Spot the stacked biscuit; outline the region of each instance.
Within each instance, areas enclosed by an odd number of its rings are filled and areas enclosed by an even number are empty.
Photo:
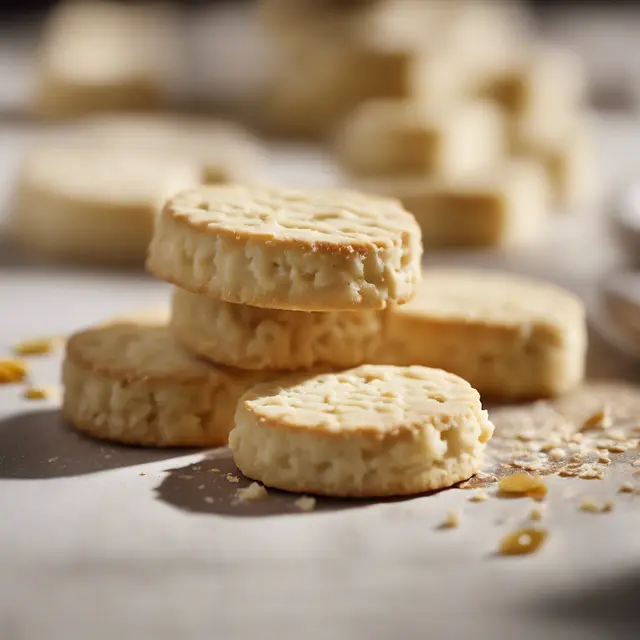
[[[358,188],[398,198],[418,218],[426,245],[436,248],[522,245],[543,235],[548,215],[551,206],[570,207],[587,205],[595,192],[588,123],[585,113],[585,73],[571,52],[541,45],[533,39],[524,11],[515,5],[487,0],[423,0],[372,0],[357,2],[262,0],[262,18],[279,51],[281,60],[268,113],[281,132],[330,139],[338,161]]]
[[[344,190],[298,190],[261,186],[219,185],[188,190],[168,200],[157,222],[146,265],[156,276],[175,285],[170,320],[120,321],[78,333],[69,340],[64,368],[64,413],[78,429],[106,439],[156,446],[212,446],[230,443],[237,466],[248,476],[280,489],[343,496],[386,495],[411,493],[448,486],[477,472],[492,426],[480,404],[478,391],[497,397],[521,398],[560,394],[574,387],[583,378],[586,343],[583,306],[572,295],[555,287],[504,274],[455,270],[420,270],[422,250],[419,225],[397,201]]]

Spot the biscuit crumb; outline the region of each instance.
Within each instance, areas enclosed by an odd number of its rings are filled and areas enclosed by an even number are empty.
[[[207,504],[211,504],[214,502],[214,498],[210,496],[206,496],[205,495],[204,500]]]
[[[56,462],[59,458],[59,456],[54,456],[56,457],[49,458],[48,461],[50,463]]]
[[[545,530],[537,528],[522,528],[503,537],[499,545],[499,553],[505,555],[523,555],[536,553],[546,540],[547,534]]]
[[[225,477],[226,477],[227,481],[231,483],[238,483],[240,479],[239,477],[234,475],[231,473],[227,473]]]
[[[611,453],[624,453],[628,448],[627,446],[619,443],[617,444],[612,444],[607,447],[607,450]]]
[[[586,498],[581,501],[580,508],[583,511],[591,513],[607,513],[613,511],[613,502],[607,502],[601,505],[597,503],[593,500],[589,498]]]
[[[634,491],[634,487],[632,483],[630,482],[624,482],[619,488],[619,492],[622,493],[633,493]]]
[[[599,453],[598,456],[598,462],[602,464],[608,465],[611,464],[611,458],[605,453]]]
[[[591,465],[584,465],[579,471],[578,478],[591,480],[592,479],[603,479],[604,475],[602,470]]]
[[[605,405],[602,409],[592,414],[583,422],[581,430],[600,429],[606,429],[610,427],[612,423],[611,412],[609,405]]]
[[[542,520],[543,514],[543,513],[542,509],[538,508],[533,508],[530,513],[529,515],[529,519],[533,521],[538,521]]]
[[[211,471],[209,472],[216,473],[221,473],[221,470],[217,468],[213,468],[209,470]]]
[[[547,487],[543,480],[540,476],[532,475],[525,473],[516,473],[511,475],[502,477],[499,482],[499,491],[504,494],[508,494],[516,496],[524,496],[531,497],[535,499],[543,499],[547,492]]]
[[[137,475],[142,476],[146,476],[146,473],[142,471]]]
[[[480,490],[475,493],[470,499],[471,502],[475,502],[477,503],[487,501],[489,497],[487,493],[484,491]]]
[[[565,451],[561,448],[556,447],[549,451],[549,455],[553,460],[558,461],[562,459],[565,455]]]
[[[43,355],[52,353],[57,347],[60,341],[58,338],[50,338],[36,338],[23,340],[14,345],[13,350],[15,354],[20,356]]]
[[[315,509],[316,503],[316,498],[309,496],[303,496],[294,501],[294,505],[301,511],[305,512],[309,512]]]
[[[237,489],[236,496],[239,502],[262,500],[267,497],[268,493],[265,487],[255,481],[247,487]]]
[[[194,476],[186,474],[181,474],[183,475],[178,475],[178,479],[185,480],[192,480]]]
[[[459,527],[461,515],[459,510],[455,509],[450,509],[447,513],[444,521],[441,528],[455,528]]]
[[[28,400],[43,400],[48,398],[50,394],[49,390],[39,387],[29,387],[24,390],[23,397]]]
[[[0,384],[8,384],[21,382],[28,376],[28,367],[26,363],[18,359],[10,358],[12,359],[0,359]]]

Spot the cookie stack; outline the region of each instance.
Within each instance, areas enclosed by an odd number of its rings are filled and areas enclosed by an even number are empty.
[[[493,428],[481,406],[477,388],[494,396],[517,398],[564,393],[583,378],[585,349],[584,308],[573,296],[557,288],[508,275],[459,270],[420,270],[422,250],[419,225],[396,201],[345,190],[299,190],[260,186],[203,186],[180,193],[166,203],[157,221],[147,261],[150,272],[175,285],[170,319],[112,322],[75,334],[68,342],[63,374],[65,390],[63,413],[77,429],[104,439],[151,446],[215,446],[230,443],[237,466],[248,476],[276,488],[341,496],[396,495],[449,486],[479,471],[483,448]]]

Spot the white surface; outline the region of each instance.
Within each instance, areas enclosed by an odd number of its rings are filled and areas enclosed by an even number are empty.
[[[457,489],[411,500],[381,502],[320,502],[316,513],[297,513],[289,496],[272,491],[268,502],[232,507],[235,486],[208,468],[233,469],[224,451],[220,460],[202,462],[201,470],[183,468],[203,460],[204,453],[152,452],[108,446],[80,437],[59,423],[55,402],[38,403],[21,400],[18,386],[0,386],[0,639],[5,640],[248,638],[252,637],[357,639],[384,638],[638,638],[637,596],[640,591],[640,496],[617,497],[614,513],[600,516],[582,513],[563,497],[568,487],[598,497],[613,497],[619,484],[615,471],[603,482],[550,478],[549,541],[537,556],[505,559],[494,556],[499,538],[519,524],[533,506],[530,500],[494,500],[481,504],[468,503],[469,493]],[[141,274],[82,273],[40,266],[24,267],[20,255],[0,248],[0,354],[23,336],[64,333],[113,313],[156,304],[166,297],[166,288]],[[494,264],[550,277],[589,297],[598,277],[618,261],[601,218],[587,213],[555,219],[547,241],[539,247],[500,255],[486,253],[429,257],[431,261]],[[606,158],[607,181],[640,169],[640,156],[631,140],[639,139],[637,125],[622,121],[600,122],[600,157]],[[269,179],[299,184],[329,184],[339,179],[336,171],[319,155],[290,148],[274,150]],[[0,160],[7,186],[24,136],[16,129],[4,132]],[[35,383],[57,383],[59,357],[33,358]],[[437,530],[448,509],[462,507],[462,524],[457,530]],[[605,349],[605,359],[615,373],[631,370]]]

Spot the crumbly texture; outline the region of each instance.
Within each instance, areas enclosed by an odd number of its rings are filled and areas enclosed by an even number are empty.
[[[244,369],[269,369],[292,370],[320,367],[345,368],[360,365],[373,358],[381,343],[384,319],[380,312],[373,310],[346,312],[310,312],[274,310],[229,303],[174,288],[172,300],[171,329],[178,340],[191,351],[211,361]]]
[[[389,310],[386,325],[385,339],[376,360],[395,365],[418,364],[446,369],[468,380],[481,394],[501,398],[530,398],[561,395],[577,386],[584,379],[587,339],[584,306],[576,296],[556,286],[510,274],[481,270],[432,268],[425,271],[416,299],[409,304]]]
[[[493,166],[503,159],[506,147],[504,119],[498,107],[487,102],[473,102],[454,107],[447,106],[426,107],[418,102],[407,100],[379,100],[362,103],[346,120],[337,137],[336,144],[337,157],[348,172],[360,176],[414,175],[455,177],[473,174]]]
[[[410,494],[446,487],[468,478],[479,470],[485,444],[492,435],[493,427],[481,405],[478,393],[465,381],[444,371],[424,368],[366,365],[339,373],[299,376],[288,381],[286,385],[266,384],[256,386],[241,399],[236,414],[236,426],[229,439],[235,462],[244,474],[269,486],[291,491],[349,497],[380,496]]]
[[[551,202],[551,186],[544,167],[536,160],[511,159],[488,170],[456,178],[403,178],[373,179],[356,183],[364,191],[396,198],[415,216],[422,230],[423,247],[432,249],[509,246],[525,245],[539,238],[547,227]]]
[[[66,135],[79,145],[98,144],[103,147],[158,153],[167,157],[176,156],[186,157],[199,164],[203,182],[211,184],[225,182],[248,182],[254,179],[259,172],[263,159],[263,151],[258,141],[239,125],[229,122],[172,115],[128,114],[112,114],[91,117],[80,121]]]
[[[68,340],[63,368],[64,397],[62,407],[63,415],[78,430],[102,439],[124,443],[158,447],[181,446],[217,446],[226,444],[228,434],[233,426],[233,416],[238,399],[252,385],[263,378],[205,364],[185,352],[177,345],[166,327],[133,323],[117,323],[76,333]]]
[[[412,298],[420,277],[421,235],[415,219],[394,200],[368,196],[353,191],[312,189],[300,190],[260,186],[220,185],[188,190],[169,200],[158,219],[147,262],[148,269],[160,278],[187,290],[233,303],[269,308],[306,311],[381,309],[392,303],[402,303]]]
[[[11,231],[17,241],[33,253],[63,260],[117,264],[143,264],[153,231],[154,219],[164,200],[173,193],[200,183],[200,171],[198,165],[179,158],[160,157],[156,154],[113,149],[82,148],[58,144],[34,148],[26,156],[18,180],[15,212],[11,220]]]

